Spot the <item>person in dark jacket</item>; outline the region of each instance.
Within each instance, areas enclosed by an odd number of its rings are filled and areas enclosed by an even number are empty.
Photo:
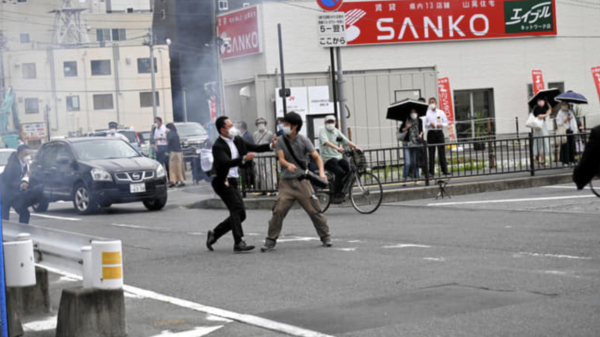
[[[167,144],[169,155],[169,179],[170,183],[169,187],[173,187],[177,186],[181,187],[185,186],[185,168],[183,160],[183,155],[179,135],[178,135],[176,126],[172,123],[168,123],[166,126],[167,130]]]
[[[4,172],[0,176],[1,214],[3,220],[9,220],[10,210],[12,207],[19,215],[19,223],[28,224],[30,219],[30,211],[27,209],[37,201],[39,192],[37,190],[30,187],[29,174],[30,151],[27,145],[20,145],[15,153],[10,156]]]
[[[600,175],[600,126],[596,126],[592,131],[582,156],[579,163],[573,172],[573,180],[579,190],[583,189],[594,177]]]
[[[240,168],[240,175],[242,179],[243,189],[252,189],[256,186],[255,175],[255,161],[253,161],[247,165],[243,168]],[[250,144],[255,145],[254,138],[252,134],[247,131],[247,124],[244,120],[238,123],[238,128],[240,132],[240,136],[246,143]],[[266,143],[270,143],[271,139]]]

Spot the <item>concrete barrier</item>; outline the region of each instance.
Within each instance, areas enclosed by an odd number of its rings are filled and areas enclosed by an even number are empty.
[[[51,309],[51,305],[49,291],[49,285],[48,274],[46,270],[42,268],[36,267],[35,271],[37,283],[33,286],[16,288],[10,287],[7,288],[7,292],[12,296],[13,302],[11,307],[15,309],[18,314],[23,317],[39,315],[49,313]]]
[[[7,290],[6,296],[7,306],[7,313],[8,325],[9,337],[16,337],[23,336],[24,334],[18,310],[15,310],[16,302],[15,295]]]
[[[63,290],[60,302],[57,321],[56,337],[125,337],[127,334],[125,312],[125,303],[123,289],[107,290],[75,288]]]

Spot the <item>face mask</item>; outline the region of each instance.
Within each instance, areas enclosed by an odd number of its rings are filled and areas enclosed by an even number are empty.
[[[569,107],[567,106],[562,106],[562,110],[565,111],[569,111]]]
[[[429,107],[431,110],[435,110],[436,108],[436,104],[430,104]]]
[[[31,162],[31,155],[28,155],[24,157],[23,160],[24,163],[28,163]]]
[[[418,116],[416,113],[411,113],[410,115],[411,119],[416,120]]]
[[[283,126],[283,131],[285,135],[290,135],[292,132],[292,130],[290,126]]]
[[[240,132],[239,131],[236,127],[233,127],[228,130],[228,134],[229,138],[234,138],[239,135]]]
[[[116,133],[116,129],[110,129],[110,133],[113,135],[117,134]]]
[[[258,130],[260,131],[264,131],[266,129],[266,125],[264,124],[258,124]]]
[[[545,103],[544,101],[538,101],[538,106],[540,107],[544,107]]]
[[[153,126],[153,128],[158,128],[158,124],[156,123],[154,123]]]
[[[333,123],[330,123],[326,124],[326,126],[327,130],[332,131],[335,129],[335,125]]]
[[[283,124],[279,124],[278,126],[278,130],[283,131],[284,129],[284,128]]]

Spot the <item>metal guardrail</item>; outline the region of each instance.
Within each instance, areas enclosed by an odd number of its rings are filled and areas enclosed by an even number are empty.
[[[83,262],[82,258],[81,247],[86,246],[90,246],[92,241],[108,241],[108,239],[98,237],[94,237],[70,232],[30,225],[20,224],[8,221],[3,221],[3,235],[5,241],[15,241],[19,233],[27,233],[31,235],[32,242],[33,240],[36,263],[45,266],[61,270],[73,274],[83,276],[82,266]]]

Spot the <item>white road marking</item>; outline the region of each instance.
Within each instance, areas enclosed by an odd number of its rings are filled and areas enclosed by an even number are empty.
[[[572,259],[591,260],[592,258],[590,257],[576,256],[560,254],[535,253],[527,252],[518,252],[520,253],[514,255],[514,257],[530,256],[539,257],[550,257],[555,258]]]
[[[296,238],[283,239],[279,239],[276,241],[281,242],[289,242],[304,241],[302,242],[311,241],[320,241],[320,239],[315,237],[294,237]]]
[[[77,218],[64,217],[48,215],[43,214],[31,213],[31,216],[43,218],[53,219],[57,220],[74,221],[80,221],[83,219]],[[11,210],[11,214],[17,214],[16,212],[12,211]]]
[[[201,236],[205,234],[206,233],[200,232],[189,232],[186,234],[194,236]]]
[[[362,241],[360,240],[352,240],[347,242],[351,243],[358,243]]]
[[[334,248],[334,250],[349,252],[356,251],[356,247],[351,247],[353,248]]]
[[[552,186],[543,186],[542,188],[560,189],[566,189],[577,190],[577,187],[573,185],[574,186],[554,185]],[[585,187],[583,188],[588,190],[591,188],[589,187]]]
[[[211,315],[207,315],[206,319],[210,321],[226,322],[229,323],[234,321],[227,319],[217,316]]]
[[[123,290],[139,297],[151,299],[178,306],[195,311],[203,312],[207,314],[224,318],[258,327],[299,337],[333,337],[333,336],[310,330],[270,320],[256,316],[238,313],[204,305],[142,289],[136,287],[124,285]],[[36,265],[49,271],[60,275],[67,276],[81,280],[81,276],[70,273],[57,269],[36,264]]]
[[[382,247],[388,249],[397,248],[429,248],[432,246],[413,244],[400,244],[396,245],[384,246]]]
[[[513,199],[491,200],[473,201],[459,202],[437,203],[428,204],[427,206],[445,206],[462,205],[477,204],[500,203],[520,202],[537,201],[559,200],[570,199],[591,198],[595,198],[595,195],[585,195],[581,196],[575,196],[553,197],[535,198]]]
[[[57,318],[58,317],[54,316],[46,319],[27,323],[22,324],[22,326],[25,332],[45,331],[50,330],[56,329],[57,323]]]
[[[150,230],[157,231],[167,231],[167,229],[158,227],[152,227],[137,225],[122,224],[112,223],[111,226],[118,227],[136,229]]]
[[[429,261],[444,262],[445,260],[445,258],[441,257],[440,258],[430,257],[427,257],[423,258],[424,260]]]
[[[221,326],[205,327],[197,327],[193,330],[182,332],[174,333],[166,332],[161,333],[163,334],[152,336],[155,337],[198,337],[205,336],[223,327],[223,325],[219,325]]]

